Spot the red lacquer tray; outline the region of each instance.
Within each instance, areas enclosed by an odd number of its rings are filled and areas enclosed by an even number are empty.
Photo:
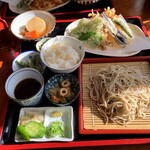
[[[49,148],[77,147],[88,146],[92,146],[113,145],[138,144],[142,144],[150,142],[149,134],[138,134],[140,133],[134,134],[113,134],[113,133],[98,135],[93,135],[92,132],[89,134],[79,134],[83,132],[81,131],[82,125],[81,127],[82,120],[78,120],[78,118],[82,119],[82,116],[79,116],[79,112],[81,111],[81,96],[76,102],[72,104],[74,112],[74,129],[75,137],[73,141],[71,142],[44,142],[36,143],[32,142],[28,143],[15,143],[14,138],[15,130],[18,120],[19,110],[20,112],[21,107],[9,99],[5,100],[5,106],[2,111],[0,123],[1,127],[0,126],[1,142],[0,149],[28,149]],[[136,55],[137,56],[122,58],[113,58],[115,61],[115,59],[119,61],[123,60],[125,61],[134,60],[150,60],[150,53],[147,51],[143,51]],[[73,20],[69,19],[71,20],[63,20],[62,22],[58,21],[56,27],[55,31],[51,34],[52,38],[54,36],[63,34],[66,27]],[[31,42],[29,43],[24,41],[20,41],[22,42],[19,42],[17,48],[20,47],[20,52],[31,50],[36,50],[35,45],[36,44]],[[147,35],[145,28],[142,23],[141,18],[138,16],[133,16],[135,17],[130,17],[126,18],[128,22],[138,25],[145,33]],[[92,61],[95,61],[94,58],[99,59],[100,61],[101,57],[103,61],[106,57],[106,60],[110,59],[108,57],[86,53],[84,62],[83,63],[89,59],[93,58]],[[78,76],[80,81],[81,66],[79,69],[72,73],[76,76],[77,78]],[[44,77],[45,75],[45,83],[48,79],[49,77],[49,73],[52,77],[53,73],[52,72],[46,71]],[[39,107],[47,106],[51,106],[50,101],[49,103],[46,99],[45,102],[40,105]]]

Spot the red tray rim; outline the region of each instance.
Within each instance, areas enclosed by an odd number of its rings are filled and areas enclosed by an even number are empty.
[[[10,149],[21,149],[38,148],[52,148],[75,147],[79,147],[94,146],[98,146],[115,145],[123,145],[140,144],[145,144],[150,143],[150,138],[135,138],[131,140],[130,138],[128,139],[124,138],[124,139],[104,140],[95,140],[89,141],[91,140],[85,141],[75,141],[69,142],[64,144],[64,143],[53,142],[43,143],[33,143],[17,144],[16,143],[7,145],[8,144],[0,144],[0,150],[1,148]],[[5,117],[6,115],[9,98],[7,99],[5,99],[5,106],[7,107],[3,107],[3,108],[0,120],[0,138],[2,135],[3,128]],[[141,23],[142,29],[146,36],[148,36],[148,34],[146,30],[146,28],[143,23],[140,16],[134,16],[130,17],[131,16],[125,18],[135,18],[139,19],[140,23]],[[58,22],[70,22],[76,20],[74,19],[71,19],[67,20],[58,20]],[[144,56],[144,58],[140,56],[139,57],[139,59],[144,59],[145,61],[146,57],[148,60],[150,57],[150,56]],[[19,50],[20,42],[19,40],[15,48]],[[18,51],[13,55],[16,56],[19,54],[19,51]],[[131,58],[136,60],[138,57],[135,57]],[[79,67],[78,71],[81,72],[80,67]],[[131,59],[125,57],[124,60],[127,59]],[[81,132],[83,131],[79,130],[79,133],[83,133]],[[85,58],[83,62],[86,61],[87,57],[86,59]],[[79,112],[80,110],[80,104],[79,105]],[[116,59],[120,59],[120,58],[114,58]],[[79,129],[80,129],[80,123],[79,125]],[[110,58],[106,58],[104,59],[108,59]],[[94,60],[96,59],[91,59]],[[80,73],[79,76],[80,78]],[[112,57],[111,59],[113,59]],[[80,103],[80,101],[78,102]],[[122,60],[122,57],[121,59]]]
[[[10,149],[12,150],[23,149],[27,150],[25,149],[33,149],[31,148],[35,149],[38,148],[36,149],[49,148],[64,148],[75,147],[73,148],[78,147],[87,147],[104,146],[108,145],[106,146],[119,145],[129,145],[142,144],[146,144],[150,143],[150,138],[142,138],[140,139],[137,138],[133,139],[125,139],[109,140],[101,140],[87,141],[81,142],[83,141],[78,141],[63,143],[54,142],[40,143],[36,143],[20,144],[3,145],[0,145],[0,149],[10,150]]]
[[[128,129],[118,129],[120,130],[114,129],[102,129],[96,130],[88,129],[84,129],[83,118],[83,113],[82,115],[83,110],[82,99],[83,95],[81,94],[83,93],[82,88],[82,84],[80,84],[80,88],[79,101],[79,120],[78,118],[79,124],[79,133],[82,134],[137,134],[138,131],[138,134],[150,134],[150,130],[146,129]],[[82,66],[83,64],[96,63],[105,63],[122,62],[133,62],[142,61],[146,61],[150,62],[150,56],[131,56],[133,57],[128,57],[108,58],[84,58],[83,62],[82,63],[79,68],[78,74],[79,82],[82,83]]]

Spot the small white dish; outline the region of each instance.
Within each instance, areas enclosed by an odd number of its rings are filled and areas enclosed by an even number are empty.
[[[38,142],[51,141],[73,141],[74,137],[73,117],[73,108],[71,106],[67,106],[63,107],[32,107],[22,108],[20,111],[18,123],[18,126],[20,122],[20,118],[24,116],[28,113],[40,113],[44,115],[44,123],[43,123],[46,128],[51,122],[58,120],[64,124],[64,129],[65,127],[64,134],[66,136],[62,137],[51,137],[47,138],[45,135],[43,138],[31,138],[30,141],[26,141],[26,140],[20,138],[17,132],[15,134],[15,142],[29,142],[34,141]],[[50,115],[54,112],[61,112],[62,114],[62,116],[61,117],[57,117],[55,118]]]
[[[42,47],[44,44],[46,42],[52,38],[50,37],[46,37],[48,38],[44,38],[37,42],[36,45],[36,50],[40,52]]]
[[[42,67],[39,67],[38,71],[42,74],[43,74],[46,68],[46,66],[42,61],[40,58],[40,53],[36,51],[30,50],[32,51],[27,51],[20,54],[13,60],[12,65],[12,70],[15,71],[21,68],[17,65],[16,61],[18,61],[20,64],[20,62],[24,63],[28,63],[26,62],[28,61],[36,55],[38,55],[38,56],[40,60],[40,64],[38,64]],[[36,67],[35,69],[37,69]]]
[[[92,48],[85,47],[85,51],[89,53],[100,55],[106,56],[119,57],[126,57],[138,54],[140,51],[141,50],[137,51],[133,51],[130,53],[126,53],[124,49],[119,47],[108,46],[106,50],[103,50],[99,48],[95,49],[90,49]],[[142,37],[144,37],[145,36],[142,30],[137,26],[133,24],[128,23],[130,28],[131,28],[132,31],[135,38],[139,36]],[[79,19],[75,21],[68,25],[64,33],[64,35],[70,36],[69,35],[69,34],[73,28],[74,28],[79,24],[77,23],[81,20]],[[130,43],[131,45],[132,43],[132,39]]]

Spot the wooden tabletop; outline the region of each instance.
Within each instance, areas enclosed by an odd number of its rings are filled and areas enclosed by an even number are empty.
[[[5,117],[1,115],[5,115],[2,111],[5,106],[4,103],[8,98],[5,92],[5,87],[4,89],[6,79],[7,79],[11,72],[12,72],[11,67],[12,60],[14,59],[14,56],[16,45],[17,44],[12,42],[14,37],[12,36],[10,32],[0,32],[0,40],[4,37],[3,39],[7,39],[8,40],[0,41],[0,110],[1,117]],[[114,5],[118,15],[120,13],[124,16],[141,16],[141,17],[149,35],[150,37],[150,4],[149,0],[113,0]],[[131,145],[111,146],[91,147],[70,148],[68,149],[72,150],[97,150],[101,149],[106,150],[127,150],[125,149],[134,150],[149,150],[150,148],[150,143],[141,144],[137,145],[137,144],[132,145],[132,141],[131,144]],[[6,20],[9,22],[12,20]],[[1,127],[4,124],[0,124]],[[63,148],[63,150],[67,150],[65,149]]]

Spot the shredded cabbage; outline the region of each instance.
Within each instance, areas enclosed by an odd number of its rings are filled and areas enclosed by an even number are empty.
[[[64,129],[64,124],[58,120],[55,121],[50,123],[48,127],[47,125],[46,132],[46,137],[56,137],[54,136],[64,137],[64,131],[65,127]]]

